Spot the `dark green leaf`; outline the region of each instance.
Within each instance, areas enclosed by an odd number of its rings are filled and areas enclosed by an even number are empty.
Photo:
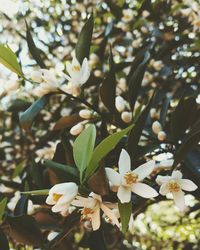
[[[0,205],[0,222],[2,220],[4,213],[7,203],[7,198],[3,198],[5,199],[1,200]]]
[[[132,204],[131,202],[127,203],[120,203],[119,201],[118,205],[120,216],[122,227],[122,231],[124,234],[127,230],[131,215],[132,211]]]
[[[21,215],[23,216],[11,217],[8,216],[5,221],[9,224],[10,228],[9,233],[9,237],[10,237],[19,243],[36,246],[42,246],[42,241],[43,243],[41,232],[34,218],[28,215]]]
[[[101,99],[103,103],[107,108],[110,112],[115,112],[115,103],[116,89],[116,85],[115,68],[115,64],[114,64],[112,52],[111,47],[110,50],[110,58],[109,62],[110,68],[109,72],[105,79],[104,79],[102,84],[100,88],[100,93]]]
[[[88,58],[89,56],[90,49],[92,37],[93,31],[94,22],[93,18],[93,14],[92,13],[90,17],[87,21],[83,27],[79,36],[78,41],[76,45],[75,52],[76,50],[76,56],[79,62],[82,63],[82,62],[85,57]]]
[[[28,202],[28,196],[24,195],[23,194],[17,203],[14,210],[14,216],[20,216],[26,214],[27,214]]]
[[[40,112],[45,106],[47,103],[49,99],[49,95],[45,95],[32,104],[26,111],[21,114],[20,115],[19,117],[22,128],[26,130],[27,131],[29,131],[32,124],[36,118],[37,116]]]
[[[22,171],[24,167],[25,163],[26,162],[22,162],[17,165],[16,166],[12,175],[12,179],[18,176],[19,176],[19,175]]]
[[[82,178],[82,175],[88,164],[92,156],[93,151],[95,143],[96,137],[96,127],[93,125],[91,125],[83,131],[76,139],[74,143],[73,152],[75,162],[80,172]]]
[[[19,64],[17,60],[17,58],[15,54],[8,46],[1,44],[0,45],[0,63],[1,63],[6,67],[12,71],[20,76],[23,76],[23,73]]]
[[[40,52],[36,46],[33,39],[31,34],[30,29],[26,21],[25,20],[26,26],[26,37],[29,50],[32,56],[41,68],[46,68],[46,67],[41,57]]]
[[[129,102],[132,109],[134,109],[135,103],[137,99],[141,86],[141,85],[144,75],[147,65],[148,62],[150,58],[150,54],[147,50],[144,55],[144,57],[142,61],[137,66],[131,77],[129,81],[128,88],[129,86]]]
[[[132,129],[133,125],[130,126],[122,130],[111,135],[106,138],[100,143],[98,145],[95,149],[92,155],[92,157],[87,168],[86,169],[86,177],[84,178],[88,178],[91,175],[97,170],[99,162],[112,150],[113,150],[118,143],[122,138],[124,136]]]

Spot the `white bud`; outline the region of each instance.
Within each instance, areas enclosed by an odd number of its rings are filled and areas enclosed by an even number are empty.
[[[70,133],[75,136],[78,135],[83,131],[84,127],[82,123],[79,123],[77,124],[70,129]]]
[[[49,233],[47,237],[48,242],[49,241],[51,241],[60,233],[53,231]]]
[[[157,140],[164,141],[166,138],[166,133],[164,131],[160,131],[158,134],[157,138],[159,139]]]
[[[125,123],[130,123],[132,119],[132,113],[130,112],[124,111],[123,113],[122,111],[121,118]]]
[[[86,119],[90,119],[92,115],[92,111],[87,109],[82,109],[84,110],[80,110],[79,115],[81,118]]]
[[[156,134],[157,134],[162,130],[162,126],[161,126],[160,122],[156,121],[154,123],[153,121],[152,127],[152,131]]]
[[[41,83],[43,79],[42,78],[42,72],[38,70],[39,71],[35,71],[31,72],[31,76],[30,76],[32,80],[36,82]]]
[[[151,108],[150,111],[150,116],[153,120],[154,119],[158,117],[157,112],[155,108]]]
[[[116,109],[119,111],[117,112],[121,112],[120,113],[124,111],[126,107],[125,102],[125,101],[121,96],[117,96],[115,99],[115,103]]]

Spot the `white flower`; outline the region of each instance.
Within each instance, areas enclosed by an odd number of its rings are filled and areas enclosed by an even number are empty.
[[[161,126],[160,122],[156,121],[154,123],[153,121],[152,127],[152,131],[156,134],[157,134],[162,130],[162,126]]]
[[[164,141],[165,140],[167,135],[166,134],[164,131],[160,131],[157,136],[158,140],[160,141]]]
[[[57,184],[50,189],[49,194],[46,200],[46,203],[50,205],[55,205],[52,207],[52,211],[56,213],[56,212],[60,212],[67,211],[70,205],[75,198],[78,192],[78,187],[75,183],[71,182],[67,182],[69,183],[65,183]]]
[[[125,9],[121,12],[123,12],[122,20],[126,23],[127,23],[133,20],[134,16],[134,14],[133,10],[129,9]]]
[[[69,76],[67,74],[66,78],[74,85],[78,87],[79,87],[85,83],[89,78],[90,74],[87,58],[84,58],[84,59],[81,66],[79,62],[74,55],[72,62],[73,63],[69,63],[69,61],[66,66]]]
[[[83,209],[81,211],[81,218],[82,220],[91,221],[92,227],[94,231],[99,229],[101,220],[100,217],[100,210],[102,210],[107,217],[111,220],[113,224],[115,224],[119,227],[120,225],[118,220],[115,214],[110,208],[111,206],[112,208],[114,204],[110,203],[102,202],[102,200],[101,196],[94,193],[91,193],[88,198],[77,196],[77,199],[72,202],[73,205],[79,207],[83,207]]]
[[[193,191],[197,189],[197,187],[195,183],[188,179],[182,179],[182,174],[180,171],[176,170],[177,171],[173,171],[171,176],[163,176],[159,175],[157,176],[156,181],[161,186],[159,191],[161,195],[166,195],[169,193],[171,193],[173,197],[174,201],[176,205],[180,210],[180,211],[184,211],[186,207],[185,205],[184,192],[181,190],[189,191]]]
[[[131,161],[129,156],[127,152],[123,149],[122,149],[119,160],[119,173],[114,170],[110,168],[106,168],[106,173],[109,181],[114,188],[118,187],[117,188],[117,195],[121,203],[126,203],[130,201],[131,199],[131,192],[133,192],[140,196],[144,197],[145,198],[152,198],[158,195],[158,193],[151,187],[146,184],[142,183],[143,179],[150,175],[151,173],[154,169],[155,163],[154,161],[150,161],[140,166],[132,171],[131,170]]]
[[[121,113],[122,112],[125,110],[126,106],[125,100],[120,96],[117,96],[115,100],[115,104],[117,111]]]
[[[82,123],[79,123],[75,125],[70,129],[70,134],[74,135],[75,136],[79,135],[82,131],[83,131],[84,127]]]
[[[122,112],[121,117],[122,120],[126,123],[130,123],[132,120],[132,113],[127,111],[123,111],[125,112]]]

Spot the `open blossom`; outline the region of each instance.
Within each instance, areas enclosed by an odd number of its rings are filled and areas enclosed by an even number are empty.
[[[72,203],[72,205],[79,207],[82,207],[81,214],[81,219],[83,220],[90,221],[93,229],[94,231],[99,229],[101,220],[100,215],[100,210],[102,210],[107,217],[111,220],[113,224],[117,225],[119,228],[119,222],[115,214],[112,210],[114,204],[105,202],[103,202],[101,196],[94,193],[91,193],[88,198],[80,197],[82,196],[77,196],[76,201],[75,199]]]
[[[130,157],[127,152],[123,149],[122,149],[119,160],[119,173],[114,170],[110,168],[106,168],[106,172],[108,179],[112,186],[114,192],[117,188],[117,195],[119,199],[122,203],[126,203],[130,201],[131,199],[131,192],[133,192],[142,197],[147,198],[152,198],[158,195],[158,193],[153,188],[146,184],[142,183],[143,179],[150,175],[151,173],[154,169],[155,163],[154,161],[150,161],[140,166],[132,171],[131,168],[131,162]]]
[[[182,179],[182,174],[180,171],[176,170],[177,171],[173,171],[171,176],[163,176],[159,175],[157,176],[156,181],[161,186],[159,191],[161,195],[166,195],[169,193],[171,193],[173,197],[174,201],[176,205],[180,210],[180,211],[184,211],[186,207],[185,205],[184,192],[181,190],[189,191],[193,191],[197,189],[197,187],[195,183],[188,179]]]
[[[86,57],[84,59],[81,66],[80,64],[76,57],[74,55],[72,62],[73,63],[67,63],[66,67],[69,75],[66,75],[66,77],[69,81],[71,84],[71,86],[70,86],[72,94],[79,94],[80,88],[89,78],[90,74],[88,62]]]
[[[71,182],[67,182],[69,183],[65,183],[57,184],[50,189],[49,194],[46,200],[46,203],[50,205],[53,205],[52,210],[54,212],[60,212],[67,211],[70,205],[77,195],[78,191],[78,187],[75,183]]]

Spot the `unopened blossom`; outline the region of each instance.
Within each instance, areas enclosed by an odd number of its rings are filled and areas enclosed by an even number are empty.
[[[77,195],[78,191],[78,187],[76,183],[71,182],[67,182],[67,183],[56,184],[50,189],[49,194],[46,200],[46,203],[50,205],[53,205],[52,210],[54,212],[60,212],[67,211],[70,205]]]
[[[79,116],[84,119],[90,119],[92,116],[93,112],[91,110],[85,109],[83,109],[79,111]]]
[[[155,108],[151,108],[150,111],[150,116],[152,119],[156,119],[159,118],[159,115],[156,109]]]
[[[171,193],[173,197],[174,201],[176,205],[179,209],[180,211],[184,211],[186,207],[185,204],[184,194],[183,190],[186,191],[193,191],[197,189],[197,188],[196,184],[192,181],[188,179],[184,179],[182,178],[182,174],[180,171],[176,170],[174,171],[173,171],[171,176],[164,176],[158,175],[156,179],[156,182],[161,186],[159,191],[161,195],[166,195],[169,193]]]
[[[81,66],[80,64],[76,57],[74,56],[71,63],[68,62],[66,66],[67,70],[67,71],[69,75],[66,75],[66,77],[72,85],[71,87],[74,88],[74,92],[76,88],[79,89],[89,78],[90,74],[89,67],[88,63],[87,58],[84,58],[84,59]]]
[[[120,113],[124,111],[126,107],[126,103],[124,99],[122,98],[124,97],[118,96],[115,98],[115,105],[118,112],[120,112]]]
[[[133,170],[131,170],[131,160],[129,154],[125,151],[127,150],[122,149],[119,160],[119,173],[117,172],[111,168],[106,168],[106,174],[109,181],[111,185],[113,191],[117,191],[117,195],[121,203],[126,203],[130,201],[131,199],[131,192],[132,192],[142,197],[147,198],[152,198],[157,196],[158,195],[157,191],[148,185],[142,182],[145,178],[149,176],[154,169],[155,164],[156,163],[152,160],[144,164]]]
[[[79,135],[83,130],[84,129],[84,125],[81,123],[79,123],[75,125],[70,129],[70,134],[74,135],[75,136]]]
[[[113,224],[117,225],[119,227],[120,225],[118,220],[115,214],[112,210],[111,208],[112,208],[114,204],[106,202],[103,202],[101,196],[94,193],[91,193],[88,198],[80,197],[82,196],[77,196],[76,200],[73,201],[72,204],[73,205],[77,207],[82,207],[81,212],[81,220],[86,221],[90,221],[92,226],[92,228],[94,231],[99,229],[101,220],[100,215],[100,210],[102,210],[105,215],[111,220]]]
[[[121,117],[122,120],[126,123],[130,123],[132,120],[132,113],[127,111],[123,111],[125,112],[122,112]]]
[[[152,127],[152,131],[156,134],[158,134],[161,130],[162,132],[162,124],[161,126],[160,122],[156,121],[154,123],[153,121]]]
[[[125,9],[121,12],[123,13],[122,19],[125,23],[129,23],[127,22],[133,21],[134,15],[134,14],[133,10],[129,9]]]
[[[165,140],[167,136],[165,132],[164,131],[160,131],[157,136],[158,140],[160,141],[164,141]]]

